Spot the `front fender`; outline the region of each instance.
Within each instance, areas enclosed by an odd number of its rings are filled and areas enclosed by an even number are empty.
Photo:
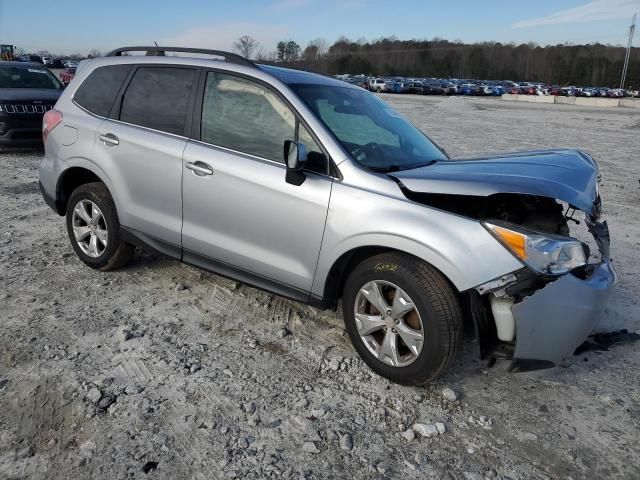
[[[441,271],[459,291],[464,291],[520,269],[524,266],[500,244],[478,221],[415,203],[406,199],[378,194],[336,183],[333,189],[324,237],[312,290],[313,295],[323,297],[327,277],[334,263],[344,254],[355,249],[365,247],[382,247],[402,251],[418,257]]]

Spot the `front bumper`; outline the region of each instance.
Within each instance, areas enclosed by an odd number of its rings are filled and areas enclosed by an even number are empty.
[[[31,114],[27,116],[18,115],[8,116],[0,116],[0,146],[15,147],[42,145],[42,123],[43,115]]]
[[[593,330],[603,312],[617,279],[617,275],[610,262],[606,260],[599,264],[587,279],[581,279],[569,273],[548,284],[543,288],[511,307],[516,324],[516,337],[513,368],[517,370],[529,370],[556,364],[572,354]]]

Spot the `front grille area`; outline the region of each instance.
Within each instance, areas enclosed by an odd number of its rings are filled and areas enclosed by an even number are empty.
[[[25,140],[42,139],[42,133],[40,129],[36,129],[37,130],[14,131],[11,136],[12,140]]]
[[[43,114],[53,108],[54,104],[0,104],[0,111],[9,114]]]

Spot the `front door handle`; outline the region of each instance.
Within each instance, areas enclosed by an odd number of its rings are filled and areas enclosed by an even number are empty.
[[[207,164],[203,162],[198,161],[196,162],[188,162],[185,164],[186,168],[192,170],[196,175],[200,176],[213,175],[214,173],[213,169]]]
[[[108,134],[100,135],[99,138],[105,145],[110,146],[114,146],[119,145],[119,139],[114,135],[110,133],[106,133]]]

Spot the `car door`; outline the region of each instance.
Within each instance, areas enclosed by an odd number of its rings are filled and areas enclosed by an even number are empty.
[[[115,188],[114,197],[119,208],[120,223],[129,230],[148,241],[168,243],[176,248],[179,256],[182,220],[182,155],[187,142],[185,131],[189,108],[195,89],[197,69],[176,67],[139,66],[133,73],[130,81],[117,100],[110,119],[104,120],[99,126],[93,154],[94,160],[107,171]]]
[[[328,158],[288,105],[269,87],[251,80],[225,73],[208,72],[203,85],[201,112],[193,124],[200,127],[195,136],[200,140],[189,141],[184,153],[183,190],[183,223],[182,238],[185,261],[206,266],[244,281],[294,297],[302,297],[311,289],[323,235],[333,179],[327,175]],[[299,186],[286,183],[283,156],[284,141],[296,139],[306,144],[315,172],[309,171],[303,184]]]

